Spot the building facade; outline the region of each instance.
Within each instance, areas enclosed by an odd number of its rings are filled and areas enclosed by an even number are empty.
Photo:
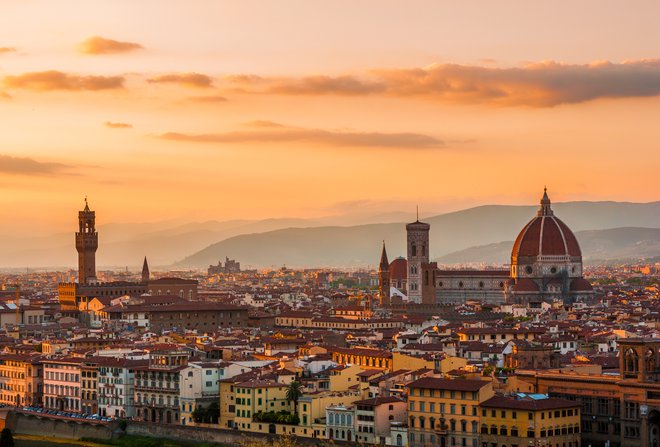
[[[135,397],[136,419],[144,421],[166,424],[178,424],[180,411],[179,399],[180,393],[180,371],[187,367],[188,352],[176,350],[158,350],[149,353],[149,365],[135,367],[135,382],[134,389]]]
[[[81,413],[81,365],[85,359],[69,357],[70,358],[48,359],[43,360],[44,385],[43,388],[43,405],[45,409],[77,413]]]
[[[4,354],[0,356],[0,403],[11,406],[37,405],[41,405],[43,390],[43,368],[40,355],[16,354]]]
[[[619,365],[620,375],[595,375],[572,373],[563,373],[558,370],[540,371],[520,371],[516,373],[520,379],[533,385],[537,392],[573,401],[580,405],[582,445],[609,445],[613,447],[651,447],[660,444],[660,363],[660,340],[652,339],[620,339],[618,343],[620,348]]]
[[[425,377],[409,383],[407,387],[408,391],[409,445],[422,447],[428,445],[444,447],[450,446],[473,447],[479,447],[479,405],[494,396],[493,386],[490,381],[482,380],[454,380],[432,377]]]
[[[481,403],[481,421],[480,438],[482,447],[501,447],[552,446],[580,447],[580,405],[573,401],[556,398],[549,398],[544,395],[518,395],[514,397],[495,396]]]

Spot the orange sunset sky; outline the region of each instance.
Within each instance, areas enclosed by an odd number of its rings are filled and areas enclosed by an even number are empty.
[[[660,2],[656,1],[473,1],[97,1],[5,0],[0,3],[0,234],[69,231],[86,194],[102,222],[325,216],[360,211],[380,212],[421,209],[428,214],[490,203],[535,204],[547,183],[553,201],[589,200],[652,201],[660,199]]]

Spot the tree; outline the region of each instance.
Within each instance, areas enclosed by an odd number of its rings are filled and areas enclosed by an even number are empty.
[[[4,428],[0,433],[0,447],[14,447],[14,442],[12,434],[10,429],[6,428]]]
[[[292,381],[289,386],[286,392],[286,398],[287,402],[294,402],[294,414],[297,414],[297,405],[299,398],[303,396],[302,388],[300,382],[296,381]]]
[[[214,401],[208,406],[207,411],[207,415],[209,419],[209,422],[212,423],[217,424],[219,419],[220,411],[219,403]]]
[[[204,418],[206,414],[205,408],[204,408],[200,406],[196,406],[191,415],[195,423],[200,423],[204,421]]]

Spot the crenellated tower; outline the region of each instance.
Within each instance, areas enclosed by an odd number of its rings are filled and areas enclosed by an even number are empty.
[[[76,244],[76,248],[78,252],[78,266],[79,270],[78,283],[82,285],[96,283],[95,254],[98,247],[98,234],[95,228],[95,212],[90,210],[88,205],[87,198],[85,198],[85,207],[83,211],[79,211],[79,230],[75,233]]]

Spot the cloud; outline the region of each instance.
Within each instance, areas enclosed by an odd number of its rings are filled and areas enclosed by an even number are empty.
[[[206,75],[198,73],[178,73],[176,74],[170,74],[157,76],[146,80],[150,83],[176,83],[193,87],[202,87],[204,88],[212,86],[212,78]]]
[[[269,92],[279,94],[302,95],[314,94],[319,95],[329,94],[348,95],[361,95],[385,92],[386,86],[379,82],[367,81],[361,80],[351,76],[341,76],[337,77],[323,76],[312,76],[293,80],[283,80],[275,81],[274,85],[269,88]]]
[[[297,95],[342,95],[353,96],[385,92],[386,86],[379,82],[372,80],[363,80],[353,76],[347,75],[335,77],[327,76],[310,76],[299,78],[266,78],[254,75],[236,75],[227,77],[223,79],[241,90],[274,94]]]
[[[5,92],[1,91],[0,92],[0,99],[3,100],[7,100],[12,99],[12,96]]]
[[[226,102],[227,98],[223,96],[219,95],[209,95],[207,96],[194,96],[186,98],[186,101],[190,102],[201,103],[213,103]]]
[[[21,175],[32,175],[36,176],[43,175],[67,174],[67,172],[72,166],[64,164],[51,162],[41,162],[30,158],[16,157],[0,154],[0,172],[8,174]]]
[[[550,107],[562,104],[579,103],[602,98],[641,97],[660,95],[660,59],[619,63],[603,62],[581,65],[564,64],[551,61],[529,64],[523,67],[502,69],[451,64],[437,64],[423,69],[391,70],[378,70],[377,75],[386,82],[390,93],[402,96],[430,96],[451,101],[467,103],[489,103],[510,106]]]
[[[93,36],[82,42],[79,46],[79,51],[85,54],[96,55],[123,53],[141,49],[143,49],[143,46],[139,44],[131,42],[124,42],[105,38],[98,36]]]
[[[248,127],[263,128],[284,128],[288,127],[282,124],[271,121],[265,120],[254,120],[256,121],[252,121],[244,123],[244,125]]]
[[[12,52],[15,52],[16,50],[15,48],[11,47],[0,47],[0,54]]]
[[[51,71],[35,72],[30,72],[19,75],[4,77],[4,84],[6,88],[19,88],[37,91],[67,90],[72,91],[86,90],[93,91],[122,88],[124,80],[123,76],[83,76],[52,70]]]
[[[171,132],[159,135],[159,137],[166,140],[204,143],[227,143],[231,144],[252,143],[312,143],[338,147],[368,147],[391,148],[415,148],[419,149],[432,148],[438,148],[444,145],[443,141],[427,135],[412,133],[388,133],[372,132],[336,131],[290,127],[267,121],[256,121],[248,124],[256,130],[206,134],[188,134]]]
[[[580,103],[603,98],[646,97],[660,95],[660,59],[644,59],[617,63],[605,61],[586,64],[567,64],[551,61],[529,64],[520,67],[502,68],[487,66],[448,64],[435,64],[422,68],[372,70],[366,78],[349,75],[335,77],[327,76],[317,76],[297,78],[267,78],[250,75],[230,76],[223,78],[229,85],[250,93],[296,95],[333,95],[348,96],[385,95],[403,97],[418,97],[457,103],[473,103],[512,106],[550,107],[562,104]],[[483,64],[491,65],[489,60]]]
[[[132,124],[119,122],[114,122],[106,121],[104,124],[106,127],[115,129],[119,129],[132,128]]]

